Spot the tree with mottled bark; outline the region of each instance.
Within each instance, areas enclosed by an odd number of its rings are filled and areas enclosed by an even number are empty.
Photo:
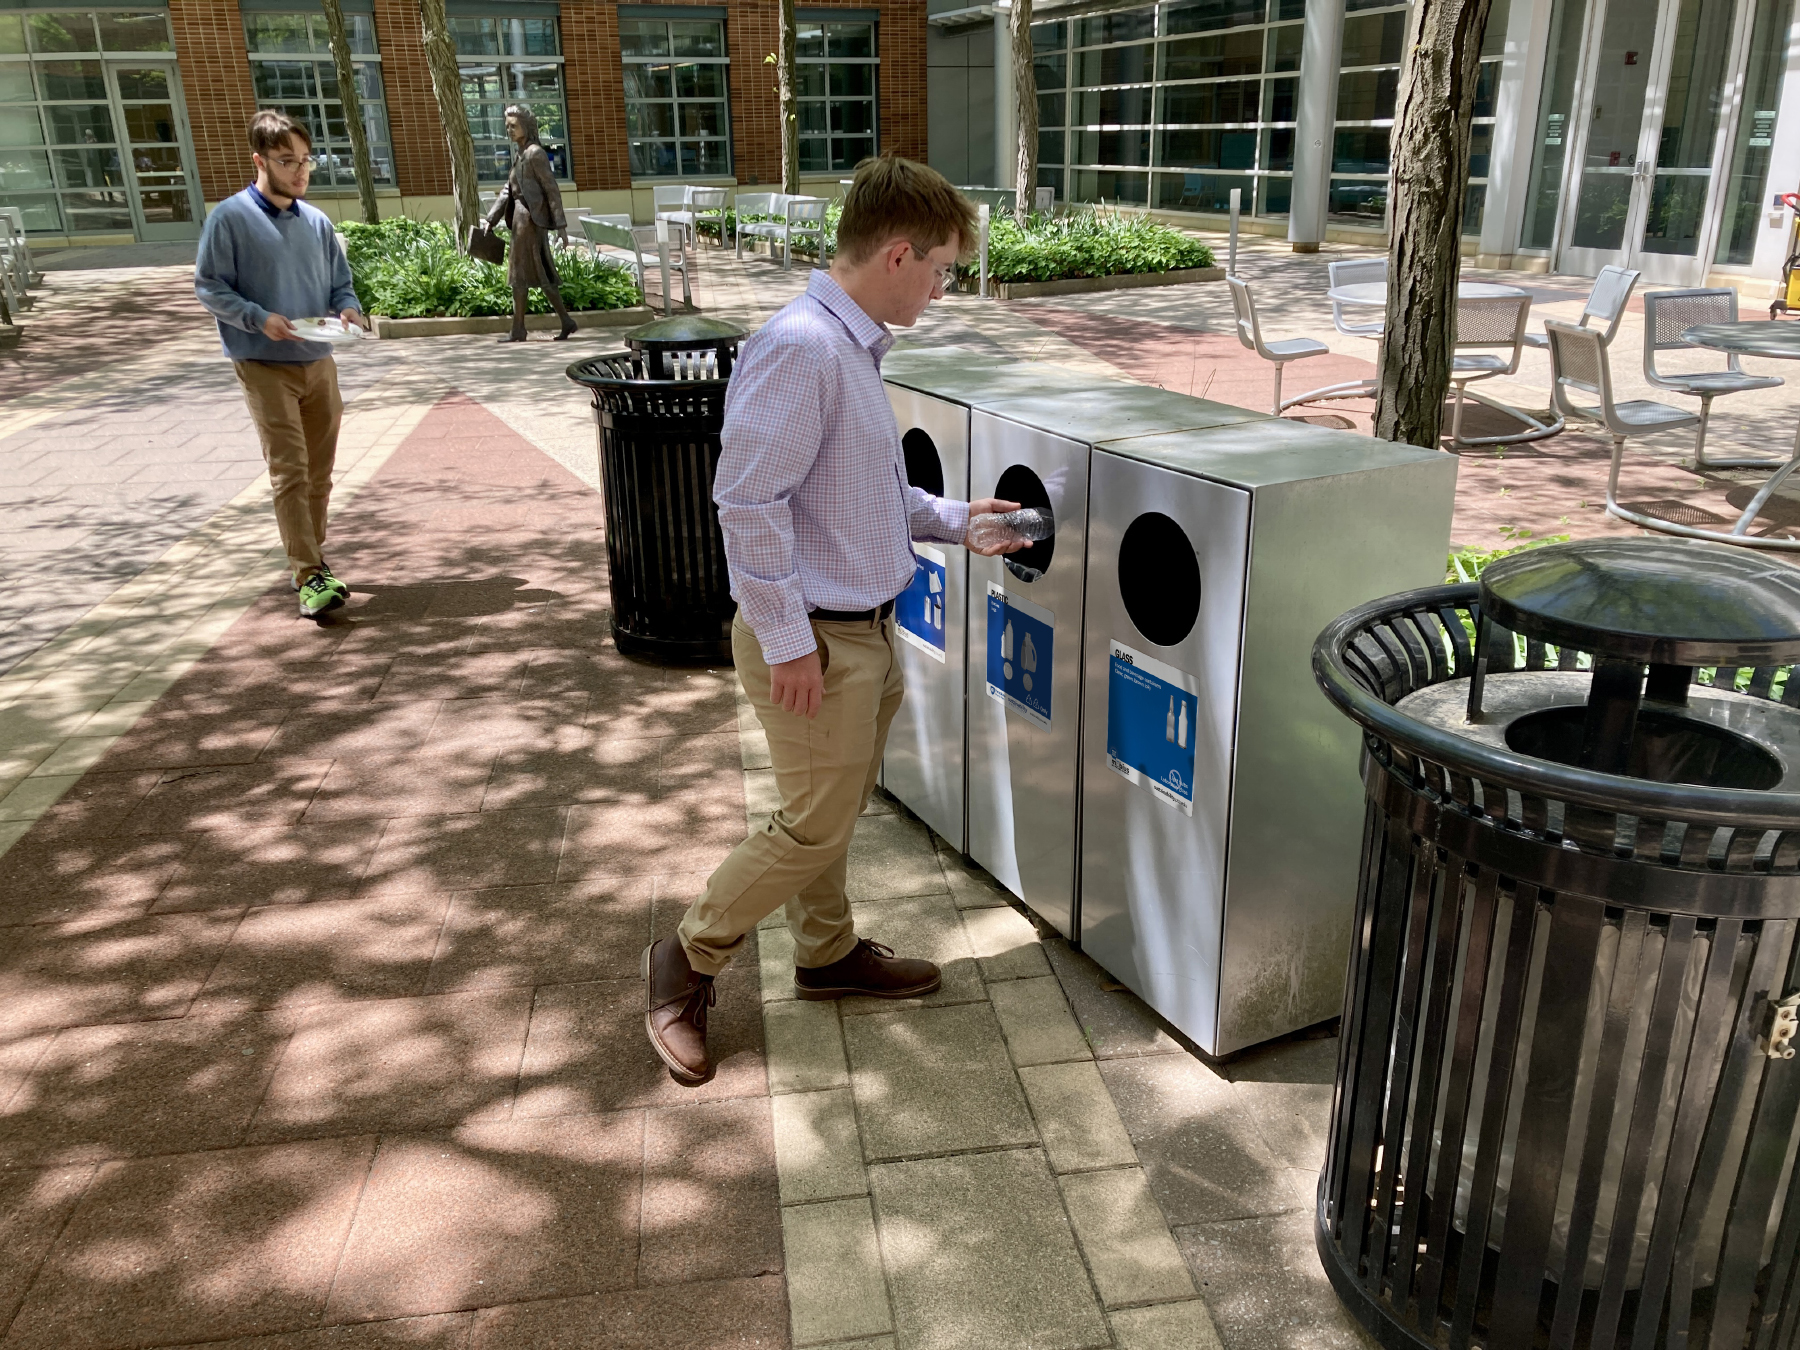
[[[1407,25],[1407,63],[1393,135],[1390,210],[1389,283],[1383,351],[1374,430],[1377,437],[1425,447],[1437,447],[1453,356],[1461,236],[1469,172],[1470,131],[1482,43],[1492,0],[1415,0]]]
[[[448,23],[445,0],[420,0],[425,50],[434,96],[443,128],[450,161],[455,232],[459,249],[466,252],[472,231],[481,218],[474,150],[463,99],[455,45]]]
[[[777,79],[776,89],[781,132],[781,191],[789,195],[799,194],[797,74],[797,26],[794,0],[778,0],[778,50],[765,58],[766,63],[774,65]]]
[[[1022,220],[1030,214],[1035,198],[1039,133],[1039,111],[1031,35],[1033,0],[1012,0],[1010,12],[1010,34],[1015,105],[1016,149],[1014,176],[1018,216]]]
[[[375,224],[379,219],[367,134],[363,118],[346,22],[340,0],[322,0],[337,83],[352,150],[352,162],[364,223]]]

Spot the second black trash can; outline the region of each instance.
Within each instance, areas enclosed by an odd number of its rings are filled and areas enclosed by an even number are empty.
[[[730,628],[734,612],[721,534],[712,497],[729,374],[744,329],[701,316],[682,316],[645,325],[625,335],[630,349],[571,364],[567,377],[592,391],[605,507],[614,637],[619,652],[669,662],[732,663]]]

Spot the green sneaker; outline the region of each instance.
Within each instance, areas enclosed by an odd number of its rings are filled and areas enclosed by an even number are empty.
[[[322,557],[316,574],[322,576],[343,594],[347,598],[350,592],[348,585],[336,577],[325,560]],[[297,582],[291,582],[291,589],[297,593],[301,590],[301,583]]]
[[[316,619],[344,604],[346,592],[335,579],[322,572],[316,572],[308,577],[299,587],[299,612],[302,617]]]

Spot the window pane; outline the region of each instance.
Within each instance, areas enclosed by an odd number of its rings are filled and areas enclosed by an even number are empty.
[[[1077,45],[1096,45],[1149,38],[1154,35],[1154,9],[1147,8],[1092,17],[1076,21],[1075,28]]]
[[[26,62],[0,64],[0,103],[31,102],[35,96],[30,67]]]
[[[1481,63],[1472,112],[1474,117],[1493,117],[1501,64],[1497,61]],[[1710,158],[1710,138],[1705,144]],[[1715,108],[1710,115],[1716,116]]]
[[[1074,110],[1073,125],[1146,125],[1152,121],[1152,89],[1148,87],[1080,92],[1073,97]]]
[[[1487,189],[1486,184],[1471,184],[1467,189],[1465,201],[1465,210],[1462,231],[1465,236],[1480,236],[1485,204],[1485,196]]]
[[[1388,191],[1388,183],[1380,180],[1360,181],[1331,179],[1328,196],[1328,214],[1349,223],[1373,225],[1380,225],[1385,222]]]
[[[55,61],[38,63],[38,76],[43,98],[50,100],[101,99],[108,98],[100,61]]]
[[[669,24],[663,20],[623,19],[620,23],[621,54],[626,57],[639,56],[669,56]]]
[[[111,143],[114,138],[110,110],[105,104],[72,105],[47,105],[44,109],[52,144]]]
[[[63,217],[58,200],[53,194],[46,193],[41,195],[11,197],[8,204],[21,208],[27,231],[59,231],[63,229]]]
[[[1219,213],[1229,212],[1230,206],[1230,192],[1235,188],[1241,192],[1241,205],[1244,210],[1250,208],[1253,202],[1254,179],[1247,176],[1227,176],[1208,174],[1158,174],[1157,179],[1158,205],[1166,209]]]
[[[504,103],[465,104],[465,108],[470,127],[471,137],[502,142],[505,136],[504,125]]]
[[[873,139],[858,137],[833,137],[831,142],[832,152],[832,161],[830,167],[835,170],[851,170],[864,159],[872,155],[874,150]]]
[[[0,150],[0,191],[9,194],[23,190],[49,188],[52,184],[49,154],[40,150]]]
[[[869,96],[875,93],[875,66],[868,64],[843,64],[833,63],[828,66],[830,93],[834,96]]]
[[[798,84],[797,97],[824,97],[827,91],[827,67],[821,63],[800,64],[797,69],[797,78]]]
[[[1300,64],[1303,33],[1303,25],[1288,25],[1269,30],[1269,69],[1273,71],[1298,71]]]
[[[829,141],[821,138],[805,138],[800,141],[799,148],[800,168],[802,172],[823,172],[829,169]]]
[[[1034,23],[1031,30],[1032,43],[1035,51],[1040,52],[1060,50],[1066,46],[1068,25],[1064,23]]]
[[[1100,200],[1148,204],[1148,173],[1121,172],[1109,170],[1081,170],[1070,174],[1073,199],[1091,201]]]
[[[1490,11],[1483,39],[1482,50],[1483,57],[1503,57],[1505,52],[1505,34],[1509,22],[1510,10],[1509,0],[1492,0]]]
[[[1249,170],[1255,168],[1256,131],[1247,130],[1175,130],[1162,132],[1159,163],[1175,167],[1216,168]]]
[[[168,70],[157,67],[135,67],[115,64],[113,68],[114,79],[118,86],[121,98],[128,100],[146,99],[162,101],[170,101]]]
[[[1291,128],[1280,128],[1263,131],[1262,167],[1267,170],[1292,171],[1293,161],[1295,131]]]
[[[263,14],[245,14],[247,44],[251,52],[280,53],[310,51],[310,40],[305,15]]]
[[[1389,171],[1389,133],[1387,129],[1356,130],[1339,130],[1335,132],[1332,168],[1334,172],[1381,174]]]
[[[1543,87],[1537,121],[1532,167],[1519,243],[1522,248],[1549,248],[1555,220],[1558,211],[1568,121],[1586,11],[1585,0],[1554,0]]]
[[[1399,71],[1394,69],[1375,71],[1346,72],[1340,76],[1336,114],[1337,121],[1385,120],[1394,117]]]
[[[798,103],[799,130],[802,135],[815,134],[823,134],[829,131],[828,103],[816,100],[808,100]]]
[[[134,13],[98,11],[96,15],[101,50],[116,52],[170,51],[172,47],[167,19],[163,13]]]
[[[313,63],[309,62],[286,62],[254,61],[252,65],[254,86],[259,100],[280,100],[313,97],[317,92]]]
[[[727,97],[725,67],[712,64],[686,64],[675,66],[677,96],[684,98],[717,99]]]
[[[1038,87],[1042,90],[1047,89],[1062,89],[1067,85],[1067,57],[1061,54],[1043,55],[1034,56],[1034,70]]]
[[[697,102],[680,104],[680,132],[685,137],[699,136],[722,137],[727,133],[725,106],[722,102]],[[801,105],[805,107],[816,107],[820,105]]]
[[[1759,0],[1753,26],[1744,97],[1731,156],[1727,206],[1721,226],[1716,261],[1728,264],[1746,264],[1752,262],[1773,145],[1785,54],[1785,10],[1779,0]]]
[[[18,54],[26,51],[24,23],[21,17],[14,15],[0,15],[0,53],[9,54]]]
[[[501,54],[497,20],[490,18],[455,16],[449,19],[449,24],[458,54],[476,56]]]
[[[1485,178],[1489,176],[1493,134],[1493,124],[1482,124],[1471,127],[1469,174],[1471,178]]]
[[[866,101],[836,102],[831,104],[831,131],[840,134],[868,134],[874,131],[874,103]]]
[[[169,189],[139,193],[141,209],[147,224],[185,223],[192,220],[189,194],[184,190]]]
[[[562,94],[562,68],[558,65],[534,65],[516,64],[510,67],[511,76],[510,87],[512,94],[529,101],[533,99],[560,99]]]
[[[1038,101],[1040,126],[1049,127],[1060,127],[1066,125],[1066,93],[1040,93]]]
[[[1154,46],[1147,44],[1141,46],[1092,50],[1078,53],[1074,84],[1080,86],[1140,83],[1148,82],[1152,78],[1154,67]]]
[[[53,152],[57,184],[65,188],[115,188],[123,186],[123,177],[117,149],[108,148],[97,150],[58,150]]]
[[[1073,161],[1085,164],[1123,165],[1148,165],[1151,133],[1147,128],[1127,131],[1076,132],[1071,135]]]
[[[32,14],[28,21],[33,51],[45,53],[72,52],[93,52],[98,50],[92,15],[87,13]]]
[[[1285,177],[1265,177],[1260,180],[1260,198],[1256,209],[1258,215],[1284,215],[1290,211],[1292,179]]]
[[[177,144],[176,125],[172,106],[167,104],[146,104],[136,106],[128,105],[124,110],[127,134],[132,143],[150,144],[154,143]]]
[[[1390,64],[1400,62],[1406,16],[1402,11],[1385,14],[1353,17],[1345,20],[1341,65],[1345,68]]]
[[[725,56],[723,25],[716,21],[694,22],[674,22],[670,25],[672,32],[673,56],[695,58],[710,57],[717,58]]]
[[[1164,79],[1210,78],[1261,73],[1264,37],[1260,31],[1241,31],[1228,34],[1187,39],[1164,44]]]
[[[347,13],[345,17],[352,53],[362,55],[374,55],[378,53],[378,48],[372,16],[358,13]]]
[[[141,145],[133,147],[131,151],[134,169],[140,178],[146,175],[154,176],[179,175],[184,173],[179,146]]]
[[[503,98],[505,93],[501,80],[501,72],[497,65],[464,65],[458,68],[464,101],[498,100]]]
[[[1205,31],[1261,23],[1264,19],[1264,0],[1197,0],[1193,3],[1172,7],[1166,12],[1164,31],[1170,33]]]
[[[1065,152],[1065,133],[1059,129],[1055,131],[1040,131],[1038,157],[1041,163],[1061,164],[1064,160]]]
[[[561,53],[557,23],[554,18],[542,17],[538,18],[512,18],[501,21],[505,35],[505,49],[509,54],[527,56],[553,56]]]
[[[667,99],[673,96],[671,68],[665,65],[627,65],[622,72],[626,99]]]
[[[540,137],[547,149],[551,148],[551,142],[566,139],[567,133],[564,106],[560,101],[552,102],[537,101],[527,105],[538,120]]]
[[[826,55],[825,46],[824,25],[815,23],[797,23],[796,28],[796,55],[800,58],[821,58]]]
[[[634,176],[645,177],[667,176],[676,173],[675,148],[673,142],[634,141],[629,145],[631,169]]]
[[[356,62],[354,68],[359,98],[365,103],[370,102],[381,103],[385,97],[381,80],[380,65],[372,63]]]
[[[627,102],[627,135],[634,137],[672,137],[674,133],[674,105],[667,103]]]
[[[869,58],[875,55],[873,25],[860,23],[852,24],[826,24],[826,33],[830,56],[837,58]]]
[[[133,228],[129,208],[123,192],[82,192],[62,194],[62,201],[71,231],[129,231]]]
[[[1180,85],[1164,89],[1162,122],[1168,124],[1257,122],[1261,83],[1257,81],[1235,81],[1198,85]]]

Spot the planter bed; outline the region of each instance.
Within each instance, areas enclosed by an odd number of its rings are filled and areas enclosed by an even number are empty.
[[[474,334],[499,334],[511,330],[511,316],[473,316],[402,318],[371,315],[373,336],[379,339],[393,339]],[[579,329],[632,327],[651,321],[657,313],[647,306],[640,305],[622,309],[571,311]],[[554,313],[526,315],[527,331],[556,331],[560,321]]]
[[[1211,267],[1181,269],[1150,273],[1129,273],[1088,277],[1075,277],[1041,281],[989,282],[990,295],[1003,300],[1058,295],[1103,292],[1132,288],[1221,281],[1227,276],[1225,268]],[[979,280],[969,279],[962,288],[971,293],[978,292]]]

